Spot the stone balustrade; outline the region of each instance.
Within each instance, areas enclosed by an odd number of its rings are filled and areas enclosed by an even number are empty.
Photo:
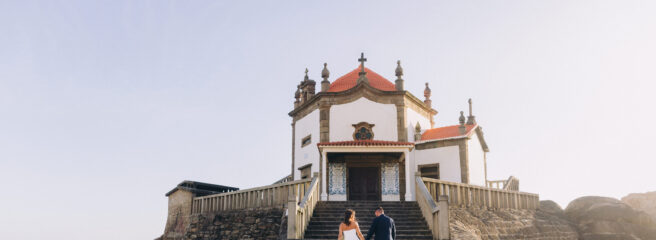
[[[515,191],[519,191],[519,179],[511,175],[508,179],[504,180],[498,180],[486,181],[487,185],[487,187],[492,188],[507,190]]]
[[[287,239],[303,239],[306,230],[312,216],[315,208],[320,198],[320,192],[319,190],[320,180],[318,172],[314,172],[311,182],[300,203],[291,195],[288,201],[288,214]]]
[[[415,186],[416,200],[421,210],[423,216],[431,230],[434,239],[439,240],[445,240],[450,239],[449,218],[449,209],[447,200],[444,196],[438,197],[433,197],[423,180],[420,173],[416,173],[416,182]]]
[[[304,179],[302,180],[292,181],[283,183],[248,189],[199,197],[194,198],[192,204],[192,214],[206,213],[233,210],[254,208],[275,207],[284,208],[288,202],[291,195],[298,201],[304,198],[308,188],[310,187],[311,179]]]
[[[429,178],[421,178],[433,199],[438,199],[438,196],[443,196],[447,198],[450,206],[465,207],[477,207],[491,209],[537,209],[539,206],[539,195],[530,193],[493,188],[478,186],[474,185],[450,182]]]

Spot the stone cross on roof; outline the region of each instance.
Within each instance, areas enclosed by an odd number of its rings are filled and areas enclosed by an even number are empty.
[[[366,60],[368,59],[364,58],[364,53],[361,53],[361,57],[357,60],[361,63],[361,72],[364,72],[364,62],[368,61]]]
[[[364,64],[367,60],[368,59],[364,58],[364,53],[361,53],[361,57],[357,60],[361,63],[361,72],[359,74],[360,78],[359,76],[358,82],[364,81],[362,82],[368,82],[368,78],[367,80],[366,75]]]

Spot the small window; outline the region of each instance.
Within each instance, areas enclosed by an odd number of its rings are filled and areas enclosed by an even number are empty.
[[[436,179],[440,179],[439,172],[439,164],[432,164],[428,165],[420,165],[419,168],[421,175],[421,177],[431,178]]]
[[[301,142],[302,144],[302,146],[300,147],[303,147],[309,145],[311,142],[311,135],[307,135],[309,136],[304,137]]]
[[[307,164],[305,165],[300,167],[297,169],[301,171],[301,179],[306,179],[311,177],[311,165],[313,164]]]

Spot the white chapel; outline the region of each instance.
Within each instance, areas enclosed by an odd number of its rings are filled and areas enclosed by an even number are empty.
[[[415,201],[415,184],[414,177],[417,172],[423,177],[474,185],[487,186],[486,154],[489,150],[480,127],[472,113],[472,103],[469,99],[469,113],[466,118],[461,111],[459,121],[454,125],[435,123],[434,118],[439,112],[431,105],[431,91],[427,82],[423,100],[404,89],[403,70],[399,60],[395,71],[396,79],[392,82],[365,66],[366,58],[361,54],[359,67],[331,82],[326,63],[321,73],[320,92],[315,90],[316,82],[308,77],[307,70],[295,93],[294,109],[289,114],[292,118],[292,159],[290,180],[309,179],[314,172],[319,172],[321,201],[373,200],[384,201]]]
[[[488,180],[487,175],[487,154],[489,150],[481,128],[472,113],[472,102],[470,98],[468,117],[461,110],[459,120],[452,125],[436,123],[434,119],[438,112],[432,105],[430,89],[427,82],[423,95],[423,100],[404,89],[403,68],[398,60],[393,82],[365,67],[366,59],[362,53],[355,69],[331,81],[326,63],[320,75],[322,79],[318,90],[315,81],[309,78],[307,68],[304,79],[297,85],[293,110],[288,113],[292,120],[292,159],[290,174],[270,185],[245,189],[192,181],[184,181],[168,192],[168,216],[162,240],[195,239],[235,239],[243,237],[262,239],[334,239],[338,237],[338,226],[347,208],[368,211],[383,206],[398,224],[399,239],[451,239],[449,215],[452,208],[501,209],[538,209],[539,195],[519,191],[519,179],[511,176],[506,180]],[[359,219],[367,227],[375,216],[364,214]],[[252,228],[248,225],[257,221],[271,225]]]

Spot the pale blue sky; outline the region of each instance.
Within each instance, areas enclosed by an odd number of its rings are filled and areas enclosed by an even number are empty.
[[[403,61],[406,88],[422,98],[424,82],[431,82],[437,126],[457,124],[458,111],[465,110],[467,97],[474,98],[474,112],[485,133],[491,151],[488,156],[488,173],[491,180],[517,176],[524,191],[539,193],[542,199],[553,199],[565,207],[570,200],[587,194],[620,197],[632,192],[656,191],[654,144],[656,60],[656,1],[514,1],[346,2],[329,4],[304,1],[225,1],[0,1],[0,232],[3,239],[150,239],[163,233],[167,202],[164,194],[182,180],[188,179],[246,188],[268,184],[290,173],[291,119],[286,115],[292,108],[294,90],[307,66],[313,79],[318,80],[323,62],[328,62],[332,80],[356,67],[360,51],[366,53],[368,67],[392,80],[397,58]]]

